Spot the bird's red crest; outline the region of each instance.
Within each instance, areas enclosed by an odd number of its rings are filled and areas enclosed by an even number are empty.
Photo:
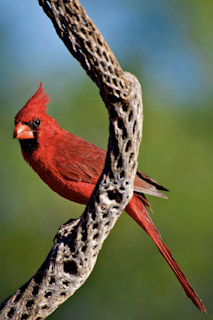
[[[44,113],[47,109],[47,104],[51,101],[47,93],[46,95],[44,88],[42,88],[42,82],[40,82],[39,86],[36,92],[27,102],[24,107],[20,110],[16,116],[16,118],[20,118],[25,117],[30,114],[31,116],[35,114],[40,115],[38,114]]]

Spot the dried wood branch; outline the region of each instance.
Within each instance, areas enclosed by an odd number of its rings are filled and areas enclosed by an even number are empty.
[[[100,93],[109,112],[110,124],[110,133],[106,163],[102,174],[97,184],[85,211],[79,219],[73,220],[61,226],[56,236],[57,242],[53,247],[41,267],[31,279],[0,306],[0,319],[44,319],[75,292],[86,280],[92,271],[103,243],[123,210],[131,199],[133,192],[133,183],[137,167],[137,157],[142,133],[142,101],[140,84],[134,76],[122,70],[115,57],[100,33],[82,8],[77,0],[38,0],[40,4],[53,23],[57,33],[72,54],[80,63],[87,73],[100,89]]]

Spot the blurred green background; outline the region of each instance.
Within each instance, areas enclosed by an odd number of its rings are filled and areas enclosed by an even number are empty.
[[[139,160],[139,168],[170,189],[169,200],[149,198],[154,212],[152,216],[164,239],[195,289],[203,300],[208,312],[206,319],[213,319],[213,211],[213,173],[212,169],[213,159],[212,139],[213,135],[213,60],[213,4],[212,0],[199,1],[195,0],[109,0],[105,2],[94,0],[83,0],[82,4],[103,34],[124,69],[134,73],[139,79],[143,87],[144,117],[143,139]],[[108,118],[97,89],[58,38],[51,23],[35,0],[20,0],[16,2],[9,0],[0,3],[1,66],[0,85],[1,90],[0,101],[0,189],[1,203],[0,226],[0,301],[4,300],[34,274],[52,246],[52,240],[59,226],[71,217],[78,217],[83,211],[83,207],[63,199],[49,189],[23,160],[18,142],[12,139],[15,114],[35,92],[41,79],[52,100],[48,113],[56,118],[62,127],[106,149],[108,136]],[[53,320],[80,319],[124,320],[135,319],[153,320],[158,319],[190,319],[197,320],[203,317],[186,296],[173,274],[146,234],[124,213],[103,246],[93,273],[81,289],[48,318]]]

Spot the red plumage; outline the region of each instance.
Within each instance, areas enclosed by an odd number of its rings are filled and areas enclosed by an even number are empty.
[[[23,157],[46,184],[54,191],[63,197],[72,201],[83,204],[87,204],[90,197],[104,166],[106,152],[94,145],[62,129],[55,120],[46,113],[47,105],[50,100],[40,83],[38,90],[34,95],[18,113],[15,118],[15,125],[14,136],[20,140]],[[152,239],[165,259],[172,269],[187,295],[202,312],[206,313],[206,310],[200,299],[188,282],[185,276],[172,256],[171,252],[163,242],[159,232],[150,217],[147,210],[147,205],[149,206],[144,194],[148,194],[164,198],[168,198],[159,190],[168,191],[154,180],[138,170],[134,184],[134,195],[125,210],[147,233]]]

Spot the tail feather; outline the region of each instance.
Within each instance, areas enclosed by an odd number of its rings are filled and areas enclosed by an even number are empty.
[[[134,185],[134,192],[141,194],[147,194],[158,197],[166,199],[169,197],[160,191],[170,191],[164,187],[160,185],[159,185],[157,181],[151,178],[142,172],[138,170],[135,178]]]
[[[143,202],[143,198],[139,195],[134,195],[128,206],[126,208],[126,212],[141,226],[152,239],[163,256],[173,271],[177,278],[187,295],[193,302],[203,313],[207,313],[207,312],[201,300],[196,293],[189,283],[186,277],[174,259],[171,252],[167,246],[162,241],[160,233],[154,224],[152,220],[149,215],[145,205]]]

